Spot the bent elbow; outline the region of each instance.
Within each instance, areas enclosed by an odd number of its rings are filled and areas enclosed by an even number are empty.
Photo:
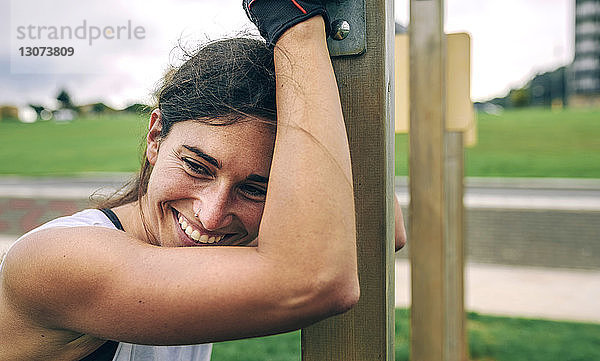
[[[334,307],[331,308],[332,316],[335,315],[344,313],[348,311],[352,308],[359,302],[360,296],[360,288],[357,276],[355,279],[348,282],[341,288],[343,289],[338,289],[334,298]]]
[[[312,286],[315,291],[313,302],[320,304],[325,317],[329,317],[346,312],[356,305],[359,301],[360,295],[360,287],[356,259],[352,257],[347,257],[341,266],[336,267],[334,271],[327,268],[313,278]]]
[[[314,295],[317,297],[313,301],[315,304],[320,305],[321,318],[329,317],[344,313],[348,311],[358,303],[360,296],[360,288],[357,274],[355,273],[351,275],[346,275],[336,280],[331,280],[331,282],[323,283],[318,287],[320,292]]]
[[[330,278],[323,275],[319,275],[308,278],[303,278],[304,282],[301,282],[301,287],[294,287],[286,292],[282,297],[277,298],[277,309],[281,311],[281,315],[285,318],[292,317],[287,320],[294,320],[295,328],[303,327],[323,319],[347,312],[349,310],[358,303],[360,296],[360,290],[357,273],[352,271],[352,273]],[[286,282],[286,286],[290,284]]]

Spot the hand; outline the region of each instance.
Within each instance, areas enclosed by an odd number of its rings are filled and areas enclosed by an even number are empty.
[[[243,7],[248,17],[257,27],[260,33],[265,39],[268,47],[273,48],[278,39],[286,30],[299,23],[314,16],[319,15],[323,16],[326,29],[326,34],[330,34],[330,22],[325,8],[320,0],[243,0]]]

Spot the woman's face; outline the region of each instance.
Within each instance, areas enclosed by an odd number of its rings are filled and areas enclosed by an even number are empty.
[[[173,125],[168,136],[159,141],[160,122],[154,113],[148,136],[148,160],[154,167],[149,181],[147,196],[144,203],[145,215],[155,244],[169,247],[188,246],[235,245],[252,245],[257,235],[263,211],[274,144],[274,128],[259,121],[248,121],[226,126],[213,126],[194,121],[179,122]]]

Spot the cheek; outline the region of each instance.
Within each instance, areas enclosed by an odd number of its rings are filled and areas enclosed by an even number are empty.
[[[148,193],[149,197],[154,198],[156,202],[161,202],[189,197],[189,190],[193,185],[192,178],[187,175],[184,170],[177,168],[166,169],[164,168],[155,168],[153,171],[148,184]]]
[[[250,233],[257,234],[259,226],[261,221],[264,208],[264,203],[253,203],[255,204],[248,205],[243,213],[240,217],[245,226]]]

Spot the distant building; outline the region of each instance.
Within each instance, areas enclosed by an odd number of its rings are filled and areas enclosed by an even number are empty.
[[[569,69],[569,104],[572,106],[600,106],[600,0],[576,0],[575,17],[575,57]]]
[[[395,22],[395,34],[403,34],[407,32],[407,28],[406,27],[402,25],[397,22]]]
[[[0,121],[4,119],[18,119],[18,109],[16,106],[8,105],[4,105],[0,106]]]

